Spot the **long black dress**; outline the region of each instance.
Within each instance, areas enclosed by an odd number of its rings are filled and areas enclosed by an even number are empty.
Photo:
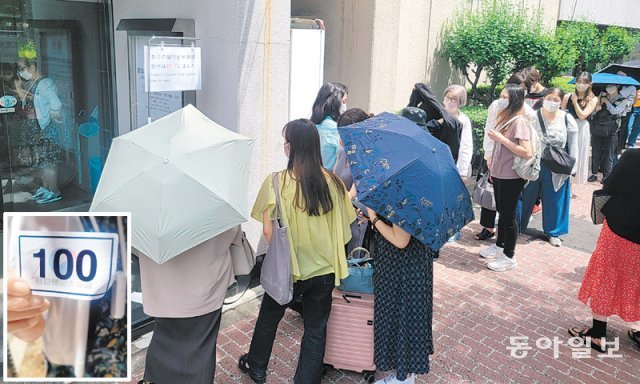
[[[382,371],[396,370],[397,379],[404,380],[410,373],[423,374],[429,372],[429,355],[433,353],[432,328],[433,286],[433,257],[435,252],[412,237],[408,246],[403,249],[396,248],[376,231],[375,238],[375,272],[374,276],[375,292],[374,328],[375,363],[377,368]]]

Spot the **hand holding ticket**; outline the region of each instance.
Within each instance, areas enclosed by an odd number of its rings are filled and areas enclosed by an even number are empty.
[[[35,340],[43,334],[45,327],[45,321],[42,314],[49,308],[49,303],[46,299],[32,295],[29,283],[25,280],[17,277],[10,272],[7,284],[7,292],[8,296],[7,303],[7,327],[8,331],[24,341],[30,342]]]

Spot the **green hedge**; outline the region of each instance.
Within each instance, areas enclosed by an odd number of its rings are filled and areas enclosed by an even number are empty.
[[[466,106],[460,109],[469,117],[471,121],[473,130],[473,136],[474,150],[475,154],[483,154],[483,148],[484,130],[487,118],[488,108],[482,105],[478,105],[476,106]]]
[[[549,83],[549,87],[557,87],[561,89],[566,93],[573,92],[575,87],[573,84],[568,84],[568,82],[574,77],[568,76],[561,76],[557,77],[553,77]]]

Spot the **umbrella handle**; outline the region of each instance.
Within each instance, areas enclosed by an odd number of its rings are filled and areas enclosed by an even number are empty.
[[[356,251],[360,251],[365,252],[367,256],[366,257],[370,259],[371,259],[371,256],[370,251],[363,247],[356,247],[351,251],[347,257],[347,260],[352,259],[354,254]]]

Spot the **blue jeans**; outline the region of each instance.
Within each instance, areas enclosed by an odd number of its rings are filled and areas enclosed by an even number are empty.
[[[640,107],[634,108],[630,119],[629,126],[629,135],[627,145],[630,147],[634,147],[640,133]]]

